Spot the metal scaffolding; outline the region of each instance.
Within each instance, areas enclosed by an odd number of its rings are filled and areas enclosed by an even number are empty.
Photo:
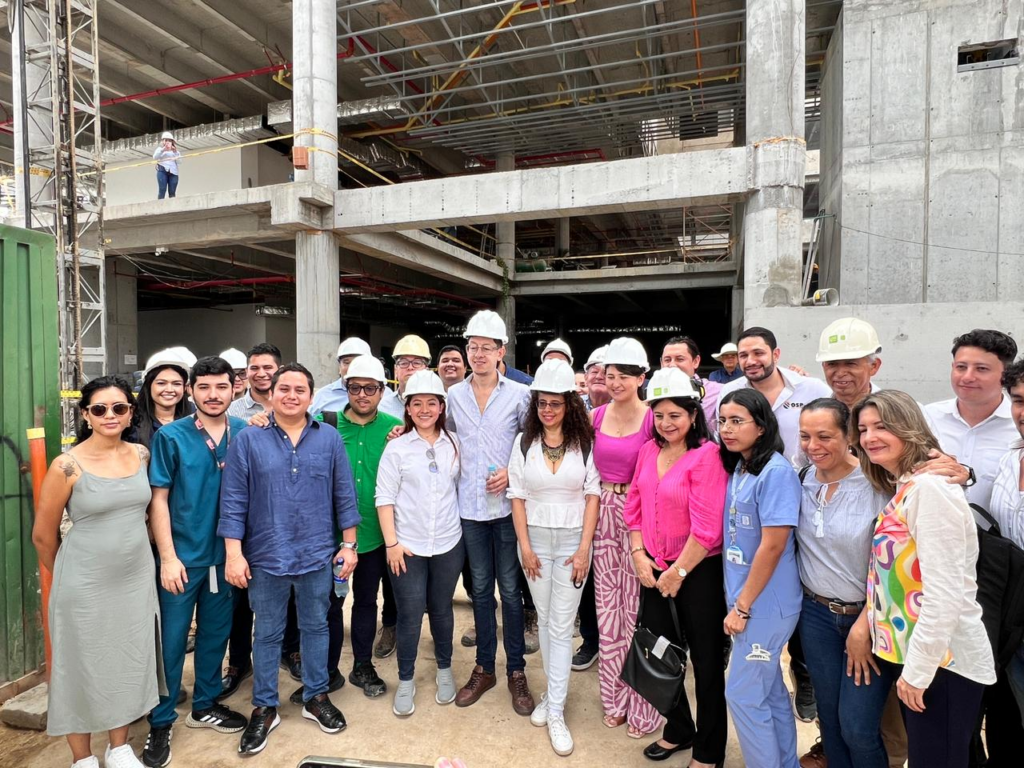
[[[51,233],[56,241],[58,260],[58,297],[60,310],[61,384],[64,390],[77,390],[90,379],[103,374],[106,368],[105,279],[102,227],[103,176],[100,156],[98,50],[95,0],[16,0],[12,57],[14,83],[17,198],[17,217],[26,227]],[[74,425],[74,415],[66,413],[66,426]]]

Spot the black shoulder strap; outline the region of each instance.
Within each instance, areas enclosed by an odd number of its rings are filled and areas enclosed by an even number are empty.
[[[321,415],[322,415],[323,422],[331,426],[336,429],[338,425],[338,416],[337,412],[329,411],[323,411]]]
[[[979,518],[987,524],[985,529],[1001,537],[1001,530],[998,522],[993,518],[989,512],[979,505],[972,503],[968,504],[977,518]]]
[[[813,465],[808,464],[800,469],[798,473],[801,484],[803,483],[807,475],[812,468]]]

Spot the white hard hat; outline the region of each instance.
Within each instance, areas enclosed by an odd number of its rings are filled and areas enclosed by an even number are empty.
[[[431,354],[427,342],[417,335],[407,335],[398,341],[394,347],[393,354],[394,359],[405,356],[418,357],[423,358],[429,362],[431,359]]]
[[[603,365],[605,355],[608,349],[607,344],[594,350],[589,357],[584,367],[585,372],[595,365]]]
[[[412,397],[416,395],[434,395],[444,400],[446,396],[446,391],[442,380],[437,374],[430,370],[420,370],[412,374],[405,386],[404,398],[406,402]]]
[[[245,369],[247,366],[247,359],[245,354],[236,348],[230,348],[220,353],[219,357],[228,362],[233,369]]]
[[[504,344],[509,341],[505,324],[501,317],[496,312],[489,310],[483,310],[476,313],[470,320],[463,335],[464,338],[477,337],[499,340]]]
[[[711,355],[713,359],[720,361],[723,356],[728,355],[738,355],[738,348],[736,344],[730,342],[724,344],[719,352]]]
[[[349,337],[342,341],[338,348],[337,357],[340,358],[348,356],[365,355],[372,355],[371,349],[368,343],[357,337]]]
[[[365,355],[359,355],[352,360],[345,375],[342,377],[345,382],[352,378],[363,378],[375,380],[383,384],[386,382],[386,374],[382,363],[375,357],[366,353]]]
[[[178,354],[181,360],[186,364],[189,369],[197,363],[197,357],[187,347],[181,346],[170,347],[170,350]]]
[[[820,337],[816,362],[825,362],[860,359],[882,351],[877,332],[871,324],[857,318],[848,317],[834,321],[825,328]]]
[[[571,349],[567,343],[559,338],[557,338],[548,344],[543,350],[541,354],[541,358],[542,364],[550,353],[556,352],[564,354],[568,359],[568,364],[572,367],[573,359]]]
[[[176,348],[172,347],[156,352],[146,361],[145,372],[147,374],[153,370],[165,366],[174,366],[184,370],[186,374],[190,371],[192,364],[196,361],[193,356],[191,363],[184,358],[180,350],[185,348]]]
[[[170,131],[166,131],[161,134],[161,140],[168,140],[175,141],[173,133],[169,132]]]
[[[606,367],[610,365],[628,365],[640,367],[646,372],[650,368],[645,350],[638,340],[628,337],[620,337],[612,341],[608,346],[603,363]]]
[[[543,362],[537,369],[534,380],[529,387],[531,391],[554,393],[567,393],[576,391],[575,375],[570,365],[561,359],[553,359]]]
[[[647,389],[646,401],[652,405],[659,400],[673,398],[691,398],[700,401],[700,394],[695,387],[691,378],[675,366],[668,368],[663,368],[654,372]]]

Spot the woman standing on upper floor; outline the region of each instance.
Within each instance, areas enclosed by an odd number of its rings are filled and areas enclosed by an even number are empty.
[[[885,390],[871,394],[855,406],[852,418],[859,431],[858,452],[862,469],[877,491],[892,495],[875,526],[867,589],[873,649],[881,668],[895,679],[907,730],[910,768],[964,768],[969,762],[969,747],[986,685],[996,682],[993,654],[982,620],[982,610],[977,601],[976,565],[979,551],[976,524],[961,487],[933,474],[912,475],[913,468],[939,446],[915,400],[901,391]]]
[[[166,194],[171,198],[175,198],[179,177],[179,164],[183,158],[178,149],[173,135],[169,130],[162,133],[160,143],[154,151],[153,157],[157,162],[156,170],[158,186],[158,199],[164,199]]]
[[[594,546],[593,574],[599,633],[599,679],[605,726],[612,728],[628,723],[627,735],[638,739],[660,728],[661,718],[653,706],[621,681],[620,675],[631,641],[638,608],[640,584],[629,554],[629,532],[622,513],[640,450],[653,436],[653,414],[639,395],[649,366],[643,346],[635,339],[623,337],[611,341],[604,356],[605,382],[611,402],[590,412],[595,431],[594,459],[601,478],[601,500]]]
[[[685,694],[673,711],[667,713],[663,738],[650,744],[643,752],[651,760],[663,760],[692,746],[691,768],[711,768],[725,760],[727,725],[721,623],[725,617],[722,556],[723,510],[728,477],[706,422],[698,391],[685,372],[670,366],[654,373],[646,400],[654,414],[655,438],[642,447],[623,515],[631,536],[631,555],[642,586],[638,624],[680,646],[686,641],[694,672],[697,709],[696,728]]]

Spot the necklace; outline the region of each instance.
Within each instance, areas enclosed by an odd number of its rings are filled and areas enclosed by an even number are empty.
[[[553,463],[556,463],[562,459],[566,450],[565,441],[554,447],[548,446],[542,439],[542,448],[545,458]]]

